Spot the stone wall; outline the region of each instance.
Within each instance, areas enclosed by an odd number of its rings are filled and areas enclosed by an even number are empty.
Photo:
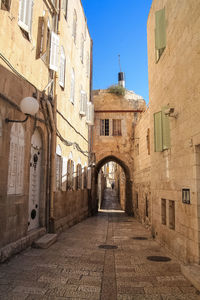
[[[149,14],[147,27],[148,39],[148,59],[149,81],[150,105],[151,149],[151,182],[152,216],[153,232],[159,241],[165,245],[176,255],[185,262],[194,262],[199,263],[200,245],[200,219],[199,156],[200,135],[199,100],[200,90],[199,86],[200,76],[199,70],[200,66],[199,53],[200,55],[200,38],[199,34],[200,20],[200,5],[199,1],[177,0],[154,0]],[[174,109],[175,114],[173,114],[169,117],[170,129],[170,138],[171,146],[166,150],[159,152],[154,152],[154,113],[159,112],[165,106]],[[158,62],[155,61],[155,11],[165,8],[166,30],[166,47]],[[190,189],[190,203],[184,203],[182,197],[182,189]]]
[[[87,189],[81,190],[80,188],[79,190],[72,191],[74,190],[62,192],[64,191],[62,191],[56,192],[55,196],[54,209],[54,215],[55,219],[54,224],[54,230],[55,232],[59,232],[66,228],[67,228],[79,222],[89,216],[89,193]]]
[[[150,133],[150,112],[148,108],[141,116],[135,125],[134,136],[134,148],[132,154],[134,158],[133,177],[133,199],[135,215],[141,222],[149,225],[151,222],[151,195],[150,172],[150,141],[149,137]]]

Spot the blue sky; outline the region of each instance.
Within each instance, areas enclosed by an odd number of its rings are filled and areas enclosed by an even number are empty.
[[[93,89],[104,89],[113,84],[116,84],[118,80],[117,75],[119,71],[118,54],[121,56],[121,65],[126,77],[126,88],[134,91],[138,94],[144,97],[147,103],[149,101],[148,88],[147,50],[147,38],[146,29],[148,14],[151,6],[152,0],[126,0],[122,1],[118,0],[81,0],[84,8],[88,23],[89,30],[94,43],[93,54]]]

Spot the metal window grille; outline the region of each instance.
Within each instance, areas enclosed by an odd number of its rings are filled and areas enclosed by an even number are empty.
[[[113,119],[113,136],[121,136],[121,120],[119,119]]]
[[[102,119],[104,120],[100,120],[100,135],[103,136],[109,136],[109,119]]]

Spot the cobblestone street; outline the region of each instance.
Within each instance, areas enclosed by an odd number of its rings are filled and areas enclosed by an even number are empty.
[[[175,259],[171,257],[171,261],[165,262],[155,262],[147,260],[147,256],[169,256],[151,237],[150,232],[133,218],[127,216],[119,210],[119,211],[107,213],[101,211],[98,216],[90,218],[60,234],[57,242],[48,249],[28,249],[0,266],[0,299],[17,299],[21,300],[26,299],[87,299],[94,300],[99,299],[103,300],[160,299],[166,299],[170,300],[181,299],[200,299],[198,292],[184,277],[180,271],[180,265]],[[98,247],[104,244],[112,246],[116,245],[118,249],[105,249]],[[134,239],[136,236],[145,239]]]

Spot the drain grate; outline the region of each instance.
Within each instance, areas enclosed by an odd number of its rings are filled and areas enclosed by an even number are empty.
[[[118,247],[114,245],[106,245],[103,244],[98,246],[100,249],[107,249],[105,250],[113,249],[117,249]]]
[[[132,239],[137,240],[148,240],[148,238],[146,237],[138,236],[136,237],[132,237]]]
[[[166,262],[171,261],[171,258],[164,256],[148,256],[147,259],[151,261],[160,262]]]

